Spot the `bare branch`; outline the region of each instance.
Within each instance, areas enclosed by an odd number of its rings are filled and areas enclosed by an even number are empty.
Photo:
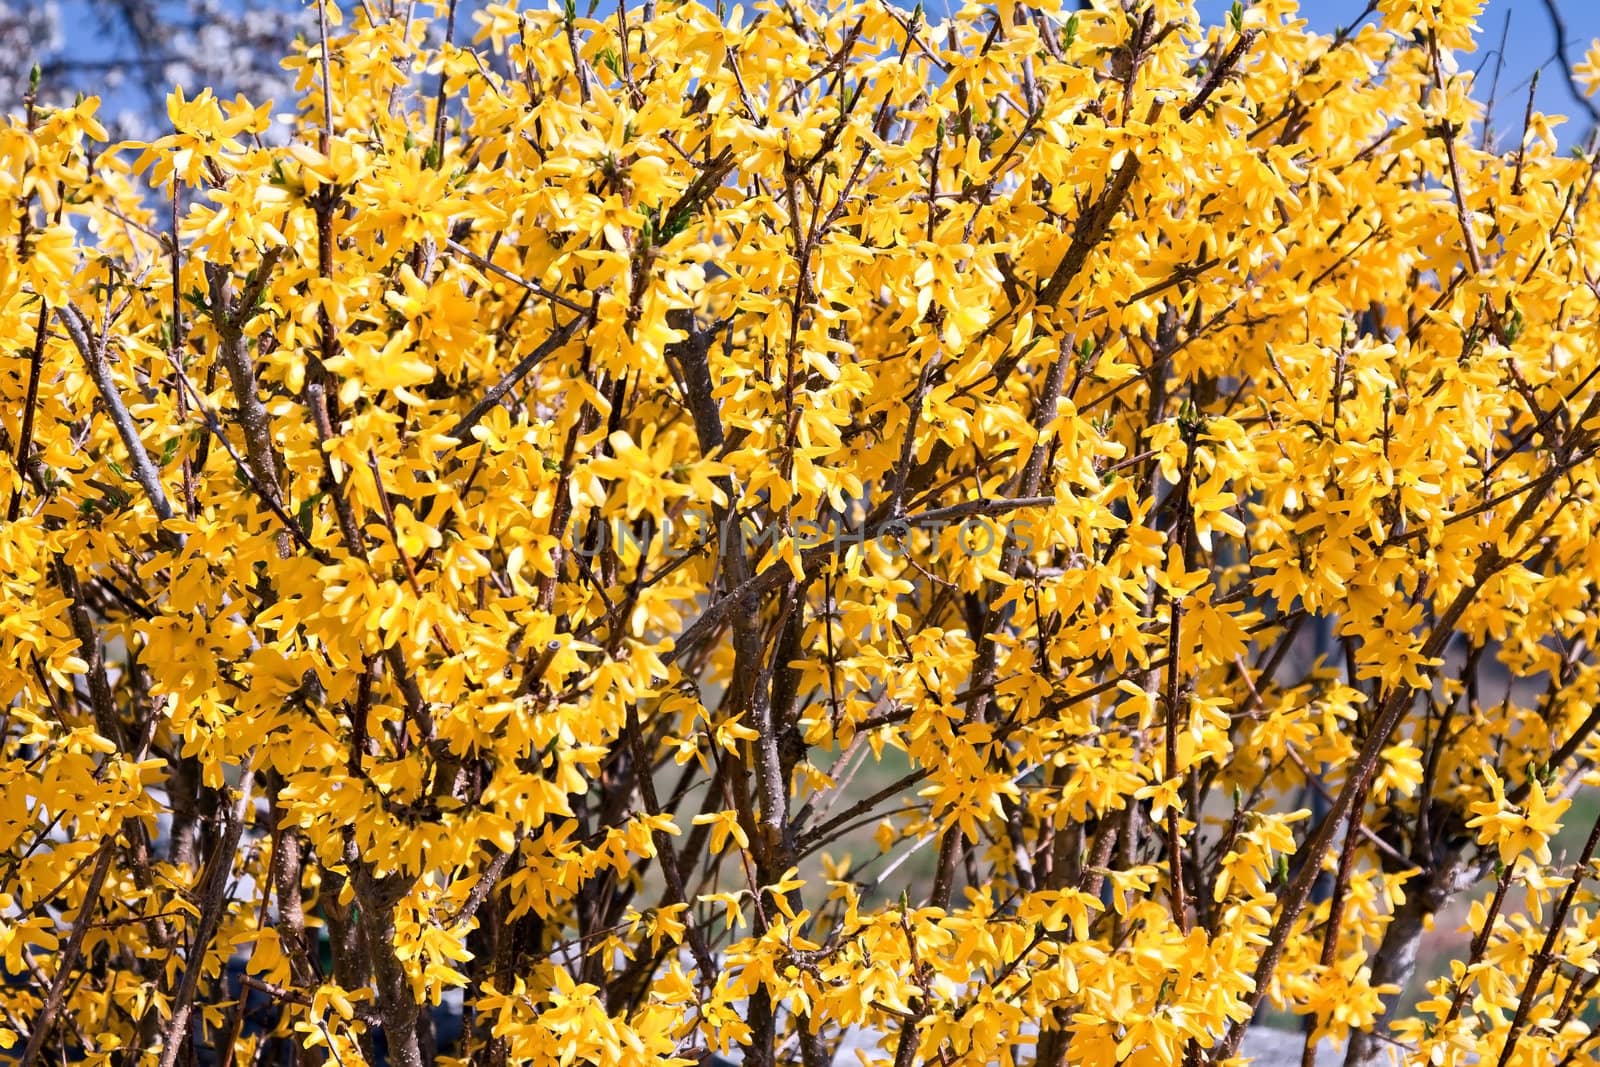
[[[57,316],[78,349],[95,384],[112,417],[113,421],[129,455],[134,478],[145,492],[158,516],[164,521],[172,519],[175,513],[161,484],[159,473],[152,462],[118,389],[108,362],[105,335],[92,336],[90,322],[76,306],[68,304],[57,310]]]

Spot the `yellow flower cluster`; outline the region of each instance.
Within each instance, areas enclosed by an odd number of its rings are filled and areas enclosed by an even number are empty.
[[[1594,1057],[1597,826],[1582,849],[1554,836],[1594,760],[1600,712],[1600,156],[1558,150],[1552,116],[1491,130],[1458,53],[1473,44],[1475,0],[1382,0],[1337,36],[1313,33],[1288,0],[1254,3],[1209,26],[1182,0],[902,9],[883,0],[708,7],[665,0],[595,12],[491,3],[475,31],[381,0],[317,1],[321,33],[292,58],[298,102],[171,97],[169,136],[108,146],[92,99],[60,110],[21,100],[0,133],[0,968],[0,1044],[23,1061],[246,1063],[291,1043],[300,1062],[396,1064],[685,1065],[737,1050],[752,1065],[827,1064],[846,1031],[881,1034],[877,1064],[1225,1064],[1264,1004],[1310,1018],[1312,1036],[1350,1040],[1350,1062],[1577,1064]],[[1468,952],[1443,975],[1415,974],[1422,934],[1455,896],[1471,899]],[[1396,1009],[1412,978],[1434,979],[1414,1012]]]

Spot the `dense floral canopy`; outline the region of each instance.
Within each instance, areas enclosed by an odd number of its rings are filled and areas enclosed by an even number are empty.
[[[715,9],[663,0],[597,17],[498,4],[430,49],[423,17],[363,0],[318,8],[321,31],[294,57],[297,102],[170,98],[170,136],[108,146],[92,99],[58,110],[19,101],[0,133],[0,821],[0,1043],[27,1060],[238,1062],[292,1042],[299,1063],[687,1064],[741,1047],[747,1062],[824,1064],[845,1027],[882,1033],[881,1063],[1195,1064],[1227,1060],[1260,1005],[1308,1016],[1362,1065],[1396,1048],[1418,1063],[1587,1063],[1597,985],[1594,847],[1563,857],[1550,841],[1596,756],[1600,497],[1600,156],[1562,151],[1532,100],[1517,128],[1486,131],[1463,56],[1472,46],[1473,0],[1375,0],[1355,29],[1316,35],[1285,0],[1262,0],[1209,27],[1184,3],[968,7],[942,21],[875,0]],[[1471,947],[1403,1019],[1390,1014],[1433,914],[1466,893]],[[461,1035],[445,1041],[431,1009],[460,996]],[[296,112],[292,144],[263,141],[274,112]]]

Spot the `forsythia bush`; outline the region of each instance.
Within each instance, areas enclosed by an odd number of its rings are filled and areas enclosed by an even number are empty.
[[[56,110],[25,99],[0,129],[0,414],[0,967],[0,1046],[36,1062],[514,1064],[828,1063],[844,1029],[880,1034],[879,1063],[1198,1064],[1228,1061],[1259,1008],[1308,1015],[1315,1035],[1348,1039],[1348,1063],[1591,1063],[1600,980],[1597,827],[1577,856],[1550,841],[1599,753],[1600,156],[1561,152],[1531,97],[1517,127],[1491,136],[1460,59],[1472,46],[1471,0],[1375,0],[1358,30],[1318,36],[1277,0],[1206,27],[1178,0],[1070,12],[1005,3],[939,20],[876,0],[719,10],[665,1],[595,14],[494,4],[468,29],[359,0],[288,61],[302,91],[289,144],[269,146],[270,106],[173,95],[170,136],[107,146],[91,100]],[[1469,953],[1430,980],[1411,1018],[1392,1017],[1434,914],[1466,896]]]

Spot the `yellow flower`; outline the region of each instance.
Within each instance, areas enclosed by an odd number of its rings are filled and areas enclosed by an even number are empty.
[[[1522,806],[1514,806],[1506,798],[1503,782],[1490,766],[1484,764],[1482,770],[1492,792],[1492,799],[1473,803],[1468,806],[1474,817],[1467,822],[1467,827],[1478,829],[1478,843],[1496,845],[1502,863],[1510,865],[1520,856],[1530,853],[1540,866],[1550,863],[1549,837],[1562,827],[1558,817],[1572,804],[1569,798],[1547,799],[1543,786],[1537,779],[1530,779],[1527,800]]]

